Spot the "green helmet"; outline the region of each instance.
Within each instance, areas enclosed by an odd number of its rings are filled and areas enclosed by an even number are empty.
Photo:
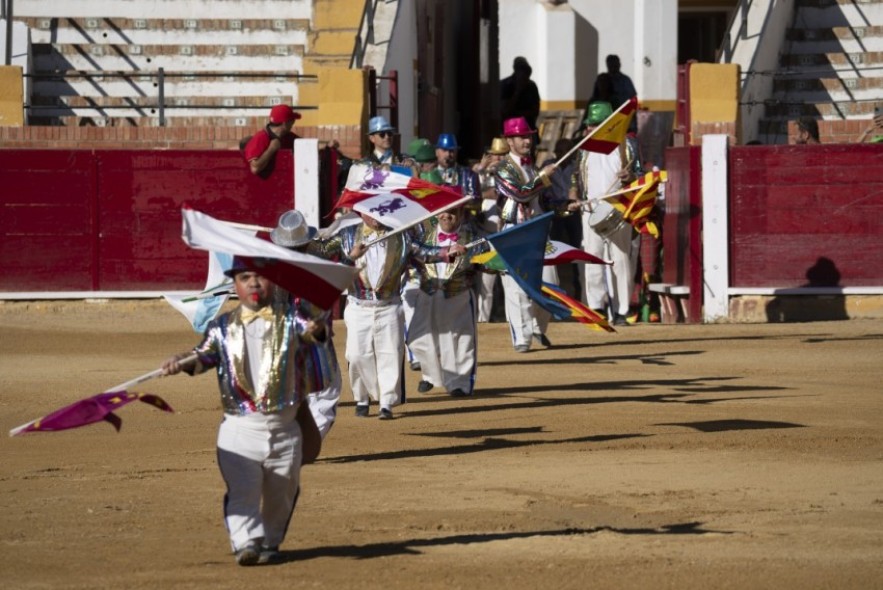
[[[408,148],[406,154],[412,157],[415,157],[420,147],[424,145],[430,145],[430,140],[423,138],[415,138],[408,144]]]
[[[415,154],[412,154],[415,160],[419,163],[428,163],[437,161],[435,150],[430,143],[422,145],[417,149]]]
[[[587,114],[583,124],[594,126],[598,125],[608,118],[613,112],[612,105],[608,102],[595,101],[589,104]]]
[[[443,184],[443,180],[440,173],[435,169],[427,172],[422,172],[419,177],[423,180],[439,185]]]

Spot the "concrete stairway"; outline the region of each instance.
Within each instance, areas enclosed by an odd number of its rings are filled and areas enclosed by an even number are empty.
[[[264,122],[269,107],[282,102],[298,104],[298,74],[303,73],[313,4],[307,0],[244,0],[236,3],[219,0],[95,0],[54,3],[37,0],[17,0],[14,17],[30,25],[33,44],[34,81],[29,123],[56,125],[159,125],[160,67],[163,71],[164,115],[169,126],[201,124],[251,126]]]
[[[787,32],[779,68],[775,74],[771,99],[766,102],[765,118],[760,123],[760,138],[764,143],[783,144],[788,142],[788,122],[806,116],[825,120],[823,127],[834,141],[848,141],[860,126],[851,121],[871,119],[875,101],[883,101],[883,0],[795,0],[792,26]]]

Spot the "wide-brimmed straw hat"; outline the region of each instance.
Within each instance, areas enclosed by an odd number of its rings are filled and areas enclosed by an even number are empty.
[[[277,227],[273,229],[270,235],[271,241],[278,245],[290,248],[304,245],[310,242],[318,233],[317,229],[308,225],[302,213],[296,210],[289,210],[280,216]]]

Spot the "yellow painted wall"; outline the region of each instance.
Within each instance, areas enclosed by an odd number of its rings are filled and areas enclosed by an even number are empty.
[[[315,73],[319,76],[315,84],[301,84],[299,91],[300,103],[319,105],[316,111],[303,111],[303,118],[298,124],[303,126],[352,125],[365,125],[367,121],[367,105],[365,94],[367,72],[363,70],[353,70],[337,68],[319,68]]]
[[[19,127],[24,125],[23,95],[23,78],[22,66],[0,66],[0,126],[14,126]]]
[[[738,64],[719,64],[697,63],[691,66],[690,73],[690,93],[691,119],[693,123],[716,122],[736,122],[739,112],[739,78],[740,70]]]

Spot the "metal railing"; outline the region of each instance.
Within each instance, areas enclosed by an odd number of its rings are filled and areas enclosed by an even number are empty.
[[[203,78],[218,77],[241,78],[289,78],[298,81],[308,79],[317,79],[317,75],[293,74],[280,74],[276,72],[178,72],[166,73],[164,68],[158,68],[155,72],[141,71],[107,71],[89,72],[85,71],[25,73],[24,77],[39,80],[61,80],[81,78],[90,80],[98,78],[119,78],[123,79],[148,77],[156,80],[157,91],[156,104],[102,105],[80,106],[25,104],[24,108],[30,113],[41,110],[75,109],[80,110],[95,110],[101,115],[101,111],[122,109],[141,111],[143,116],[157,114],[160,126],[166,126],[165,109],[226,110],[265,110],[269,105],[185,105],[167,104],[165,88],[166,78]],[[296,105],[296,110],[316,110],[319,106],[309,105]],[[90,101],[90,97],[76,96]],[[133,97],[119,97],[131,101]],[[148,95],[138,98],[150,98]],[[151,110],[149,114],[143,111]]]
[[[374,18],[376,5],[378,0],[365,0],[363,11],[358,31],[354,41],[354,47],[349,66],[350,69],[362,69],[364,58],[368,46],[374,43]],[[363,41],[363,30],[367,30],[366,31]]]
[[[740,40],[745,40],[748,22],[748,13],[751,7],[752,0],[739,0],[738,6],[731,16],[729,21],[725,29],[725,35],[718,50],[718,54],[723,63],[731,63],[736,46]],[[739,27],[735,41],[731,32],[739,19]]]

